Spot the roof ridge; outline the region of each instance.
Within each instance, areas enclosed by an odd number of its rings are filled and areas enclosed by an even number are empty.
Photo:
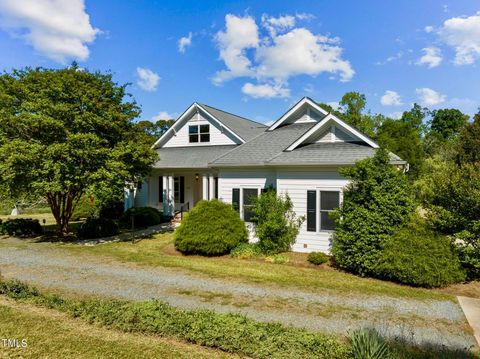
[[[264,124],[258,122],[247,118],[242,116],[240,116],[231,112],[227,111],[211,106],[204,103],[199,103],[200,105],[208,107],[221,112],[234,116],[247,121],[252,122],[255,124],[260,125],[263,127],[269,127]]]

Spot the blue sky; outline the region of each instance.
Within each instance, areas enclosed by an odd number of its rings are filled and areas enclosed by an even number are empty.
[[[129,90],[143,109],[142,119],[156,119],[180,114],[195,100],[262,122],[275,120],[302,96],[309,96],[320,102],[336,103],[346,91],[359,91],[367,96],[368,109],[395,117],[416,101],[432,108],[456,107],[472,116],[480,105],[480,1],[474,1],[253,1],[180,1],[0,0],[0,69],[8,71],[25,66],[63,67],[76,59],[82,67],[102,71],[111,70],[119,83],[132,82]]]

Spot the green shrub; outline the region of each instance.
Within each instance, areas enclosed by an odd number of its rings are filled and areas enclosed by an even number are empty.
[[[414,286],[429,287],[441,287],[465,280],[465,274],[461,267],[458,257],[454,252],[451,240],[444,236],[436,233],[429,229],[421,220],[417,220],[417,223],[411,223],[403,229],[398,230],[386,244],[377,266],[377,275],[381,277],[402,283]]]
[[[230,253],[231,257],[236,258],[243,259],[247,259],[255,257],[260,257],[262,254],[261,250],[258,244],[256,243],[241,243],[232,249]]]
[[[147,227],[159,224],[164,221],[162,214],[157,209],[150,207],[134,207],[127,210],[123,215],[120,220],[126,227],[131,226],[133,215],[134,221],[134,227]]]
[[[336,212],[337,224],[333,237],[332,252],[336,265],[346,270],[363,275],[373,275],[384,245],[389,239],[395,230],[406,224],[414,208],[412,192],[406,175],[390,164],[390,157],[387,151],[379,148],[374,157],[359,161],[352,167],[344,168],[339,171],[351,181],[344,191],[342,207]]]
[[[298,235],[300,225],[305,221],[303,217],[297,218],[293,208],[292,202],[288,194],[283,197],[278,197],[274,189],[269,189],[258,197],[253,199],[253,219],[255,223],[255,233],[259,240],[259,245],[263,253],[272,254],[288,251]]]
[[[28,237],[37,236],[43,234],[43,230],[38,220],[34,219],[17,218],[7,220],[0,225],[0,231],[1,233],[19,237]]]
[[[284,264],[289,262],[289,258],[286,256],[278,254],[273,254],[275,255],[272,255],[265,257],[265,261],[276,264]]]
[[[119,229],[117,223],[111,219],[101,218],[95,218],[89,217],[79,228],[77,234],[79,238],[90,239],[108,237],[113,236],[119,233]]]
[[[351,358],[351,351],[348,345],[331,335],[326,335],[292,327],[288,327],[277,323],[266,323],[253,320],[238,314],[217,313],[209,310],[183,310],[158,301],[138,302],[130,302],[122,300],[106,300],[92,299],[82,300],[68,299],[54,295],[46,295],[33,291],[29,292],[27,286],[19,292],[24,293],[20,298],[27,298],[37,304],[42,305],[68,313],[73,316],[94,323],[126,332],[134,332],[175,338],[199,345],[215,348],[242,356],[257,358],[308,358],[341,359]],[[0,285],[0,294],[18,298],[18,284],[12,285]]]
[[[36,288],[30,286],[17,280],[13,280],[5,282],[0,281],[0,294],[7,295],[12,298],[19,299],[24,299],[36,296],[39,294]]]
[[[174,233],[176,249],[186,254],[217,255],[222,255],[228,253],[239,244],[248,242],[248,234],[244,223],[240,218],[237,212],[229,205],[218,200],[201,201],[186,214],[181,224]]]
[[[102,203],[99,207],[99,217],[102,218],[106,218],[116,220],[120,219],[124,213],[124,209],[125,205],[123,200],[111,200],[104,203]]]
[[[93,215],[94,215],[96,209],[94,205],[95,204],[91,202],[89,195],[85,194],[80,197],[80,199],[76,205],[72,215],[72,219],[76,221],[77,221],[83,218],[87,218]]]
[[[379,335],[375,330],[369,329],[361,329],[353,332],[348,336],[352,344],[353,350],[353,354],[355,359],[388,359],[394,357],[388,345]]]
[[[325,263],[328,262],[329,258],[328,257],[325,253],[321,252],[312,252],[308,254],[307,260],[311,263],[316,265],[320,265]]]

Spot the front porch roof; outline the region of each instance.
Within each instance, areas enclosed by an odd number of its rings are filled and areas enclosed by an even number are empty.
[[[237,147],[237,145],[222,145],[218,146],[206,146],[184,147],[175,147],[161,148],[156,150],[160,157],[160,160],[155,163],[153,167],[156,168],[209,168],[208,164],[229,151]]]

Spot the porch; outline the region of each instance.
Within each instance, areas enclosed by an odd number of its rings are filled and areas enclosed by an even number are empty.
[[[201,200],[210,200],[218,197],[218,178],[217,174],[213,172],[197,171],[193,170],[189,171],[182,170],[170,171],[167,172],[160,169],[155,169],[144,185],[147,192],[145,196],[147,200],[145,205],[156,208],[168,216],[172,216],[181,211],[187,211],[194,206]]]

